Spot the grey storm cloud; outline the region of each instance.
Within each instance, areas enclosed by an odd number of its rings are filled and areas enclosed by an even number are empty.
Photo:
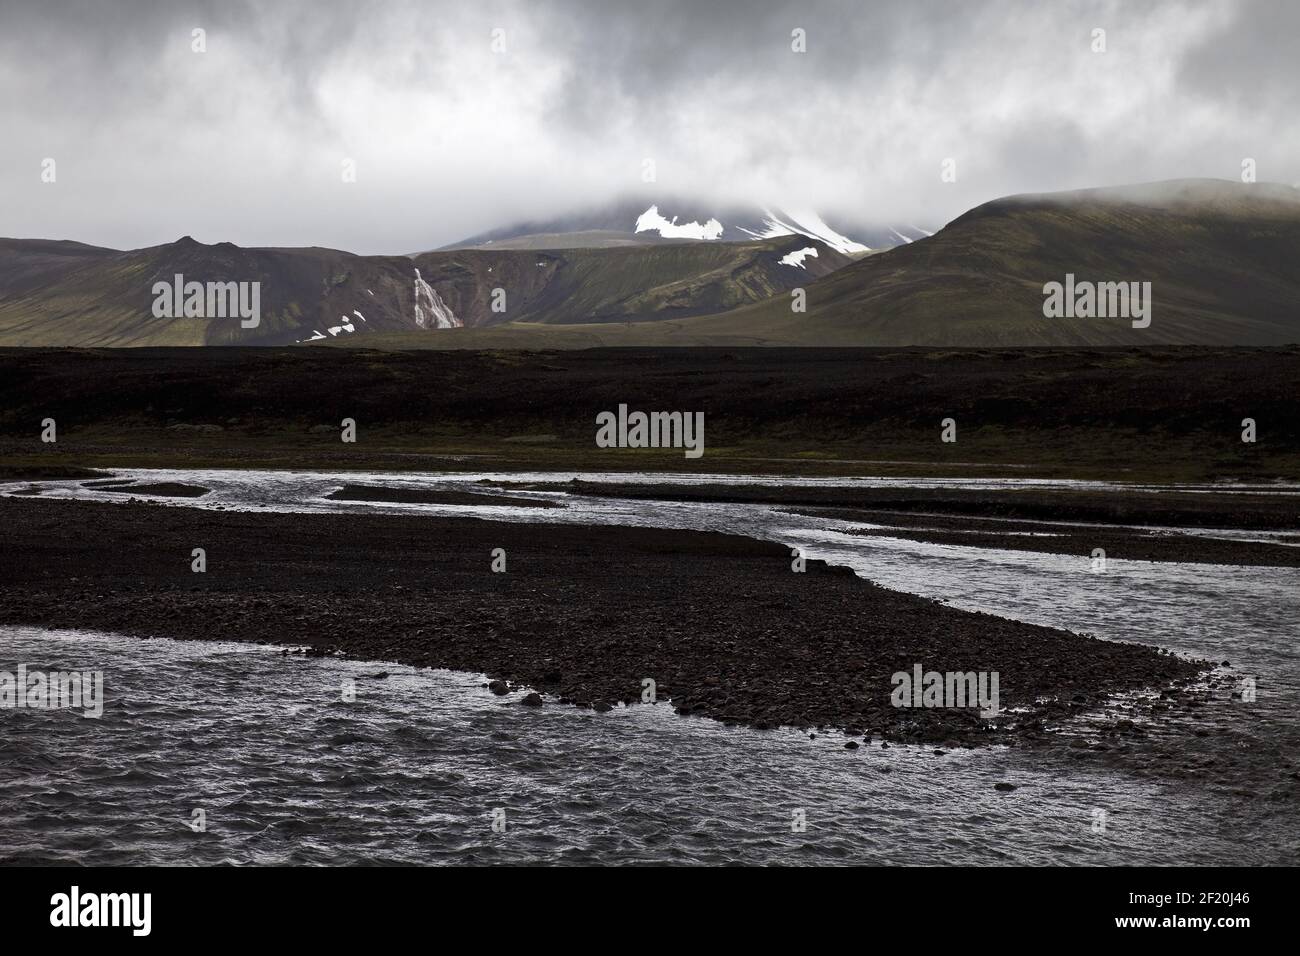
[[[645,189],[641,171],[653,160],[659,191],[704,205],[766,204],[815,209],[833,225],[906,223],[934,228],[979,203],[1005,194],[1189,177],[1236,178],[1246,157],[1255,160],[1260,180],[1300,180],[1300,88],[1293,56],[1300,4],[1259,0],[1041,3],[1030,0],[903,0],[791,3],[742,0],[639,2],[366,2],[234,0],[211,2],[0,0],[0,235],[69,238],[119,247],[157,244],[185,235],[252,245],[326,245],[367,253],[415,252],[516,221],[573,213]],[[57,162],[55,183],[40,181],[46,158]],[[939,177],[945,159],[955,163],[956,182]],[[195,29],[205,30],[206,51],[192,49]],[[791,49],[795,30],[806,36],[806,53]],[[343,182],[344,161],[356,169],[356,182]],[[1105,52],[1094,50],[1097,29],[1105,30]]]

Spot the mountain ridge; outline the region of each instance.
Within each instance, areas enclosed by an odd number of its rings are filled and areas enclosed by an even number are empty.
[[[227,242],[205,245],[187,236],[174,243],[124,252],[63,240],[0,240],[0,345],[208,345],[354,341],[379,347],[584,347],[592,345],[724,344],[964,347],[1175,344],[1278,345],[1300,341],[1300,192],[1290,186],[1200,179],[1001,197],[967,211],[932,236],[866,256],[850,255],[801,234],[734,242],[671,239],[567,249],[476,247],[398,256],[361,256],[327,248],[243,248]],[[206,281],[263,281],[262,323],[256,330],[200,318],[153,319],[149,289],[177,274]],[[1150,285],[1153,314],[1148,328],[1120,318],[1057,318],[1044,313],[1048,284],[1074,280]],[[807,309],[795,312],[789,293],[801,288]]]
[[[186,236],[172,243],[124,252],[45,240],[0,240],[0,346],[280,345],[377,332],[433,333],[457,326],[481,326],[521,319],[536,322],[636,322],[714,312],[758,301],[844,265],[850,260],[821,244],[795,236],[747,243],[678,244],[563,250],[456,250],[405,256],[363,256],[324,247],[240,247],[226,241],[207,245]],[[177,275],[199,283],[260,282],[261,321],[250,329],[229,318],[154,317],[154,284],[173,284]],[[807,248],[816,250],[791,263],[782,261]]]

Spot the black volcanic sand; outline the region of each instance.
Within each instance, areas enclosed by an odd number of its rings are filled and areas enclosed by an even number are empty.
[[[867,583],[846,570],[809,562],[805,574],[793,573],[786,548],[731,535],[653,529],[524,524],[417,516],[252,514],[186,509],[143,502],[118,504],[0,498],[6,546],[0,553],[0,624],[110,630],[136,636],[309,645],[313,652],[485,673],[496,682],[538,688],[547,698],[601,709],[639,701],[648,676],[680,712],[764,728],[779,726],[836,728],[875,738],[967,744],[1045,739],[1044,725],[1099,706],[1117,691],[1164,687],[1160,710],[1176,709],[1202,692],[1186,686],[1210,666],[1132,644],[1110,642],[949,607]],[[972,711],[893,708],[890,675],[918,663],[927,670],[998,671],[1002,706],[1029,710],[999,717],[993,730]],[[208,573],[189,570],[193,547],[206,548]],[[508,572],[491,573],[491,551],[506,549]]]
[[[486,493],[360,485],[347,484],[342,488],[323,497],[331,500],[460,505],[502,505],[522,507],[557,508],[565,506],[551,500]]]

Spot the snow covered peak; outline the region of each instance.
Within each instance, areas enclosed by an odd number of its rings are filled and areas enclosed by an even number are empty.
[[[840,232],[808,206],[783,203],[776,205],[687,196],[649,195],[641,193],[557,218],[526,222],[480,234],[445,248],[568,249],[640,244],[665,240],[741,242],[800,235],[843,254],[854,255],[891,248],[926,237],[930,232],[915,226],[854,218],[841,219],[837,212],[832,218],[848,232]]]
[[[678,224],[676,215],[670,222],[659,213],[657,205],[652,205],[637,218],[635,232],[656,231],[664,238],[681,238],[703,240],[716,240],[722,236],[724,226],[714,217],[702,224],[694,221],[682,224]]]
[[[733,239],[766,239],[796,235],[816,240],[839,252],[846,254],[868,252],[870,247],[849,238],[833,229],[815,212],[808,210],[774,212],[766,207],[757,215],[738,214],[728,227],[717,218],[711,218],[703,223],[696,221],[679,223],[676,215],[670,220],[661,214],[657,205],[652,205],[636,219],[635,233],[656,232],[663,238],[704,240]]]

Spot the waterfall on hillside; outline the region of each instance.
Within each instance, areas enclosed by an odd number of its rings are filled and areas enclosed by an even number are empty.
[[[446,304],[439,295],[421,276],[420,271],[416,267],[415,272],[415,323],[420,329],[433,328],[437,329],[462,327],[463,323]]]

